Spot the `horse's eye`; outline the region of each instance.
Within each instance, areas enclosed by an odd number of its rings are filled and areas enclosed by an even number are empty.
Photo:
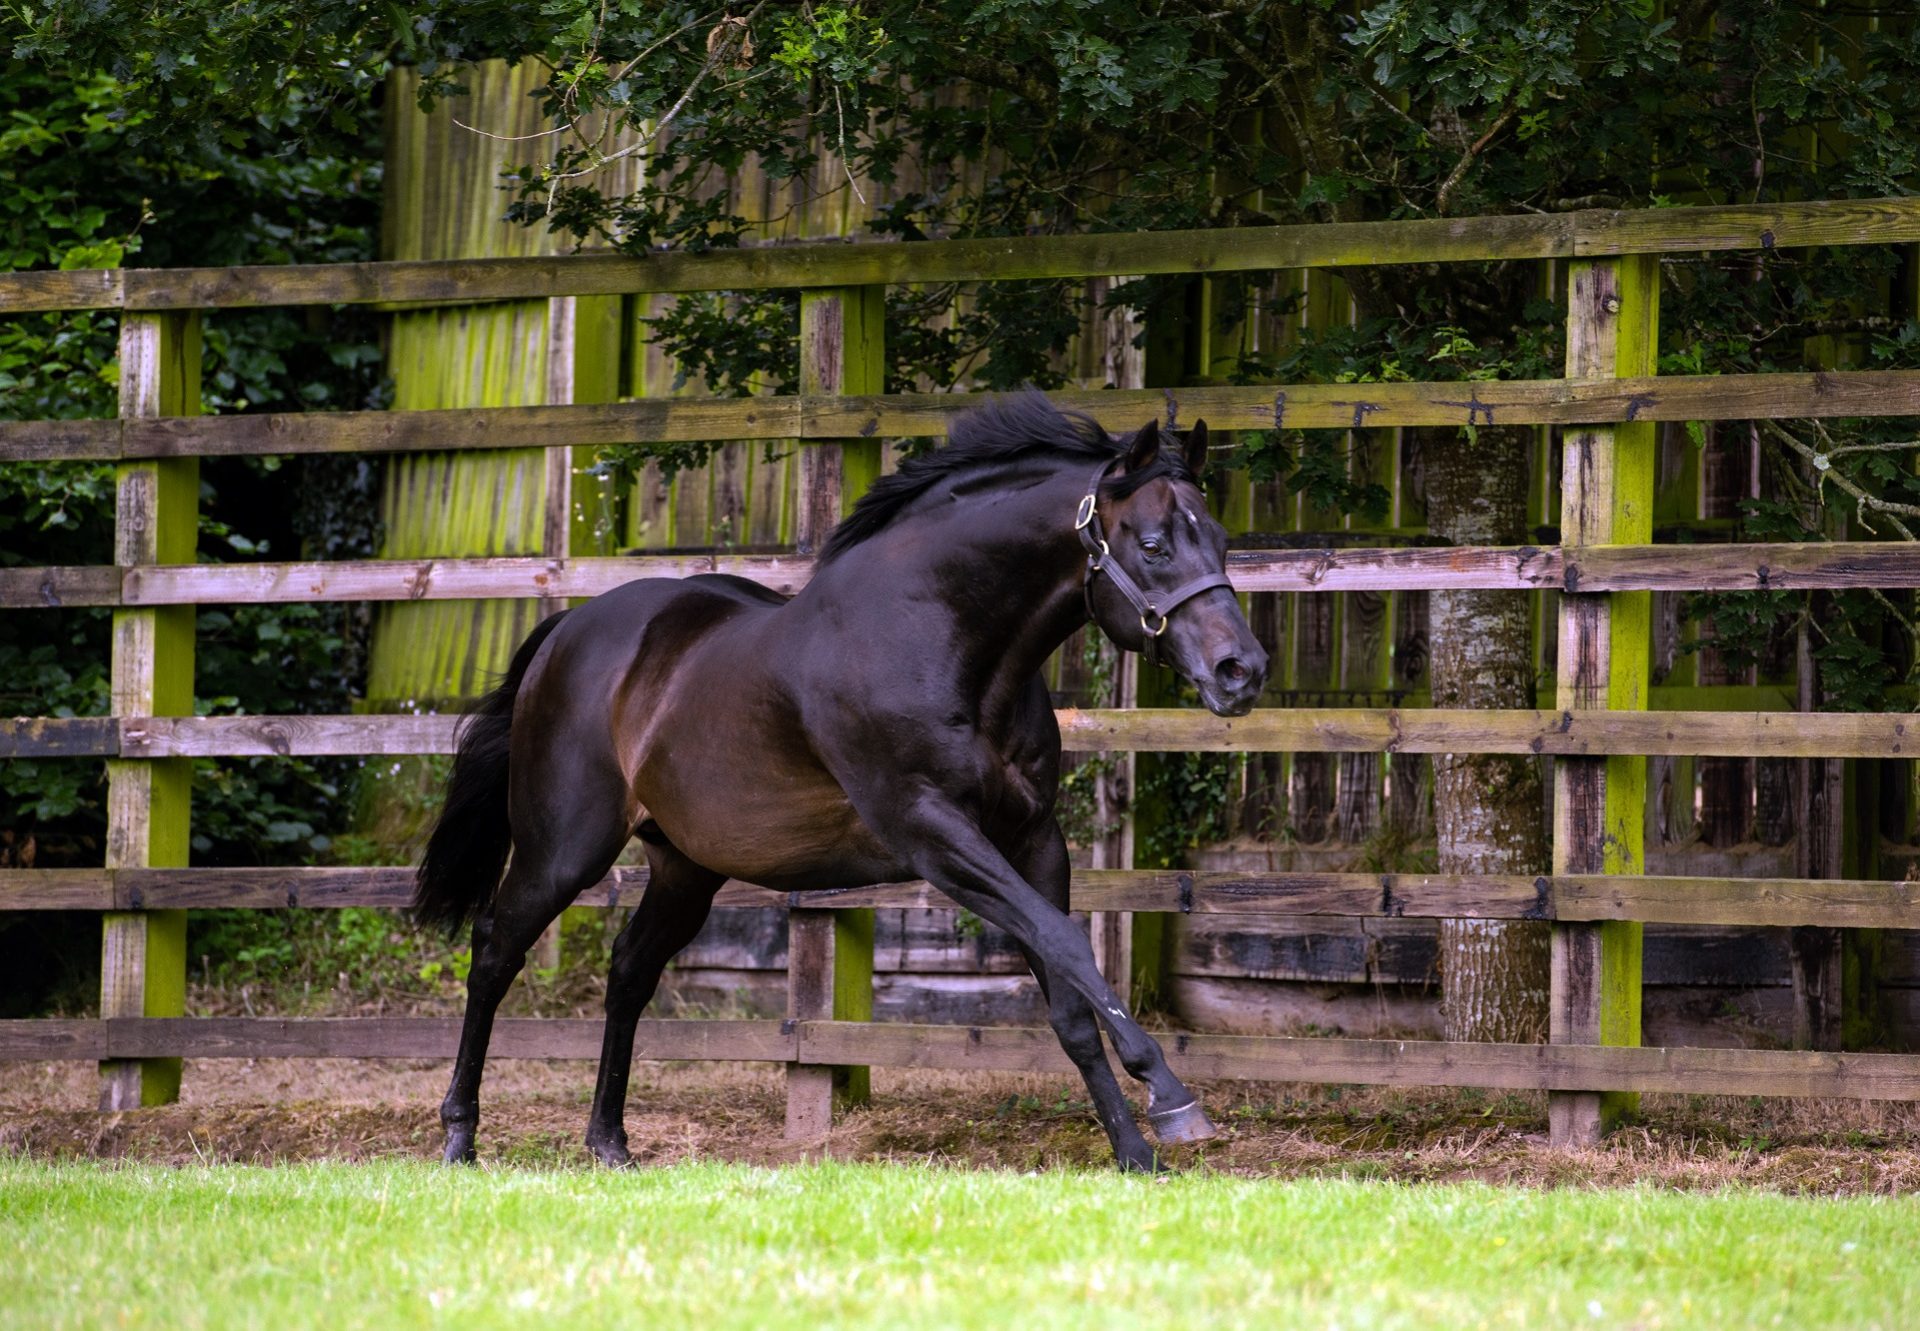
[[[1142,549],[1150,556],[1155,556],[1161,553],[1163,548],[1161,543],[1157,538],[1147,537],[1142,540]]]

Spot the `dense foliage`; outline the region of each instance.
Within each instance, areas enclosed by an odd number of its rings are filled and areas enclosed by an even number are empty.
[[[417,62],[427,97],[458,83],[458,61],[483,55],[540,57],[551,65],[550,104],[566,120],[610,110],[633,137],[533,142],[512,194],[516,216],[629,250],[738,245],[752,229],[713,182],[750,159],[797,190],[856,191],[875,234],[977,236],[1905,194],[1920,183],[1920,46],[1907,8],[1756,0],[1390,0],[1339,6],[1328,0],[1019,0],[712,5],[642,2],[329,7],[184,0],[161,16],[112,0],[60,0],[24,11],[18,53],[111,73],[122,82],[128,139],[230,150],[261,124],[309,151],[355,141],[357,107],[386,60]],[[1807,359],[1910,366],[1920,345],[1910,260],[1881,248],[1703,257],[1666,265],[1662,368],[1706,373],[1800,366]],[[1356,324],[1294,350],[1286,363],[1242,362],[1233,377],[1466,378],[1549,374],[1560,359],[1560,317],[1530,264],[1352,270]],[[996,286],[957,303],[952,288],[895,292],[889,334],[896,383],[1057,383],[1057,354],[1078,326],[1075,285],[1039,282]],[[688,370],[724,392],[792,380],[792,298],[776,293],[687,297],[656,325]],[[1782,472],[1813,476],[1810,451],[1835,459],[1828,486],[1755,511],[1755,534],[1816,538],[1837,528],[1815,505],[1842,476],[1895,505],[1920,498],[1904,454],[1830,451],[1802,431],[1775,440]],[[1907,669],[1903,609],[1852,595],[1821,603],[1822,658],[1835,699],[1858,699]],[[1245,460],[1328,504],[1364,510],[1375,497],[1347,485],[1338,446],[1292,434],[1253,442]],[[611,153],[650,153],[638,192],[607,197],[597,173]],[[1183,298],[1181,281],[1153,278],[1114,293],[1151,313]],[[1837,446],[1899,440],[1898,428],[1840,427]],[[1729,623],[1756,612],[1727,602]]]
[[[289,152],[286,135],[318,110],[294,99],[194,153],[145,135],[149,115],[126,105],[123,86],[105,72],[64,72],[15,59],[0,78],[1,244],[9,267],[274,263],[369,258],[377,217],[377,141],[368,133],[349,156]],[[238,310],[206,319],[202,411],[378,406],[382,394],[376,330],[369,316]],[[368,553],[373,470],[362,462],[261,459],[208,461],[202,465],[201,558],[214,560]],[[196,694],[202,711],[332,711],[348,706],[357,629],[340,607],[201,607],[197,627]],[[206,760],[196,774],[195,852],[204,863],[247,862],[267,855],[322,851],[345,809],[342,764]],[[113,415],[117,373],[112,316],[80,313],[20,317],[0,324],[0,414],[18,419]],[[108,465],[22,463],[0,466],[0,563],[111,564],[113,477]],[[0,691],[13,714],[86,715],[105,711],[108,611],[61,608],[0,618]],[[0,764],[0,833],[7,858],[46,865],[97,859],[103,789],[97,766],[67,762]],[[373,125],[372,107],[363,100],[355,113]]]
[[[378,216],[377,111],[364,95],[352,106],[357,135],[326,154],[297,151],[287,138],[324,109],[294,97],[193,148],[146,133],[151,117],[127,104],[125,89],[108,71],[0,57],[0,246],[7,268],[310,262],[371,257]],[[345,606],[201,606],[196,623],[196,705],[204,712],[335,712],[350,707],[365,639],[364,612]],[[362,460],[209,459],[201,467],[200,558],[217,561],[370,554],[377,469]],[[371,315],[235,310],[204,320],[203,412],[379,406],[383,399],[377,330]],[[301,861],[328,854],[350,817],[356,764],[338,760],[197,760],[195,765],[193,858],[203,864]],[[116,408],[115,317],[77,312],[0,320],[0,417],[32,419],[112,415]],[[112,564],[113,467],[78,463],[0,464],[0,564]],[[110,611],[69,607],[0,615],[0,710],[12,715],[86,715],[106,712]],[[99,862],[106,785],[100,764],[56,760],[0,762],[0,863],[52,867]],[[0,921],[15,996],[64,987],[82,991],[93,921],[29,914]]]

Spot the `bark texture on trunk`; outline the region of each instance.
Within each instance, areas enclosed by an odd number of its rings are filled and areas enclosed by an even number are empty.
[[[1544,923],[1448,919],[1441,924],[1439,953],[1444,1034],[1448,1040],[1536,1042],[1546,1039],[1549,1010],[1549,930]],[[1512,755],[1439,755],[1434,762],[1434,808],[1440,873],[1543,873],[1549,868],[1541,776],[1537,758]],[[1532,708],[1535,696],[1529,608],[1525,594],[1499,591],[1433,592],[1429,635],[1433,706],[1450,708]],[[1456,544],[1523,544],[1526,538],[1527,472],[1533,432],[1523,428],[1482,428],[1474,435],[1434,430],[1425,442],[1429,526],[1436,535]]]

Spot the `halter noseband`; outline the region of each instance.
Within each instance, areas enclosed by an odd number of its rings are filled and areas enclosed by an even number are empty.
[[[1139,615],[1144,637],[1143,654],[1150,664],[1159,665],[1158,641],[1167,630],[1170,614],[1183,603],[1201,593],[1219,587],[1232,588],[1231,580],[1223,573],[1204,574],[1164,593],[1144,591],[1121,565],[1112,559],[1097,510],[1099,487],[1119,458],[1101,464],[1079,504],[1074,527],[1089,557],[1083,590],[1090,620],[1097,624],[1091,595],[1095,576],[1103,573]]]

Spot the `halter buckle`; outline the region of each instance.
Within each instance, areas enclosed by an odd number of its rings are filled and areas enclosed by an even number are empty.
[[[1096,494],[1090,491],[1082,497],[1079,504],[1074,525],[1076,531],[1086,528],[1093,519],[1096,506]]]

